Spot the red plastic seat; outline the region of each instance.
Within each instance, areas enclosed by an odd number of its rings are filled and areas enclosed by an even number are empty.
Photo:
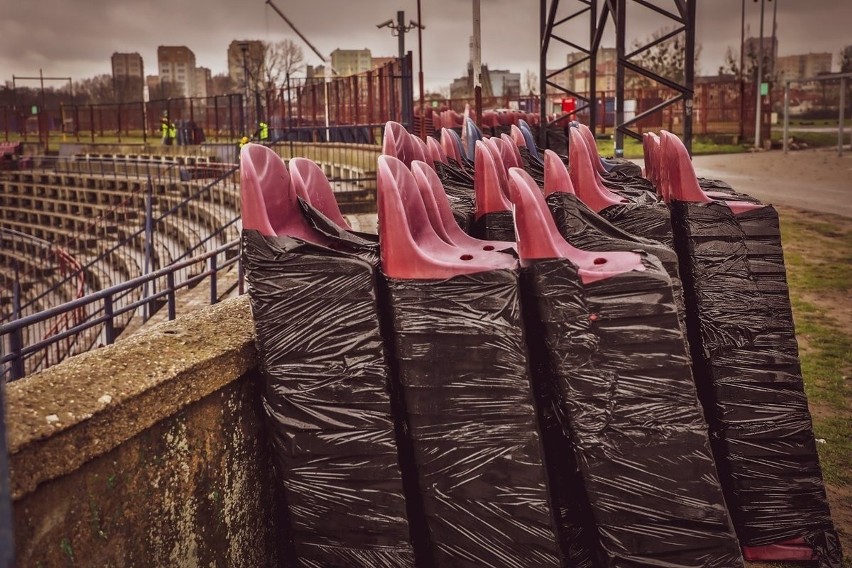
[[[587,284],[631,271],[645,271],[641,256],[631,252],[588,252],[575,248],[565,241],[559,233],[542,195],[532,177],[525,171],[519,168],[512,168],[509,173],[509,183],[514,210],[515,223],[518,236],[517,248],[522,264],[537,259],[565,258],[569,260],[578,267],[581,280]]]
[[[427,147],[433,163],[434,164],[439,162],[444,164],[448,164],[448,158],[446,153],[440,143],[433,137],[429,136],[427,139]]]
[[[388,121],[385,126],[382,149],[382,154],[396,157],[408,166],[415,157],[414,145],[408,132],[401,124],[393,121]]]
[[[433,227],[442,239],[449,243],[457,246],[477,248],[487,251],[498,250],[506,248],[507,242],[481,240],[470,236],[461,229],[455,219],[443,186],[436,172],[421,162],[414,161],[411,168]]]
[[[378,206],[380,246],[383,272],[389,277],[407,279],[436,279],[499,269],[510,269],[516,267],[516,261],[509,255],[465,247],[453,246],[441,239],[433,229],[413,175],[401,160],[388,156],[381,156],[378,160]]]
[[[746,561],[767,562],[803,562],[812,561],[817,559],[815,552],[802,538],[796,538],[785,542],[762,546],[742,547],[743,555]]]
[[[599,212],[607,207],[626,202],[604,186],[593,165],[593,161],[582,135],[577,128],[569,128],[569,174],[576,193],[580,200],[595,212]]]
[[[545,197],[556,192],[562,192],[576,195],[573,184],[567,169],[563,161],[556,153],[551,150],[545,150],[544,175],[544,191]]]
[[[512,125],[510,129],[511,137],[515,144],[517,148],[526,147],[526,141],[523,135],[523,133],[517,125]]]
[[[576,129],[581,133],[584,142],[589,150],[592,160],[592,165],[599,174],[603,174],[607,171],[602,162],[598,153],[597,145],[595,140],[594,135],[588,127],[581,123],[577,123]]]
[[[341,213],[331,186],[325,175],[317,164],[307,158],[292,158],[287,165],[291,178],[291,182],[298,196],[305,200],[336,224],[344,229],[351,230],[351,226]]]
[[[447,128],[443,128],[442,131],[440,143],[447,156],[455,161],[464,168],[464,163],[461,157],[460,149],[454,138],[455,133]]]
[[[509,151],[514,155],[514,159],[512,163],[517,164],[517,167],[523,167],[523,159],[521,155],[518,147],[512,138],[509,134],[504,133],[500,137],[504,144],[504,151]]]
[[[488,213],[511,210],[511,204],[507,198],[508,190],[508,183],[505,169],[499,154],[482,140],[476,142],[475,152],[474,171],[475,215],[477,219]]]
[[[677,136],[665,131],[661,131],[660,169],[664,171],[664,199],[687,202],[706,203],[713,201],[699,186],[689,154],[685,147]],[[765,205],[732,200],[718,200],[730,208],[734,215],[738,215],[765,207]]]
[[[245,144],[240,153],[240,161],[242,224],[243,229],[257,230],[265,236],[288,236],[317,244],[328,245],[328,239],[309,224],[299,208],[298,197],[290,181],[290,176],[281,158],[269,148],[258,144]]]
[[[643,136],[643,153],[645,166],[644,173],[644,177],[653,183],[657,188],[658,195],[662,195],[660,186],[661,180],[659,174],[659,165],[660,139],[655,133],[645,133]]]

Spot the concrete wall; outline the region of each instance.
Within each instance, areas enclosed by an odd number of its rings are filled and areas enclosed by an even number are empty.
[[[110,346],[85,354],[7,386],[7,407],[17,564],[22,567],[97,566],[280,566],[286,564],[282,519],[284,509],[273,471],[268,437],[262,429],[259,379],[256,371],[252,324],[247,298],[241,297],[158,326]]]

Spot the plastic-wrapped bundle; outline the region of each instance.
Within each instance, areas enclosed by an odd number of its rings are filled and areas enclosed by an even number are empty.
[[[673,294],[681,328],[686,338],[686,313],[677,255],[674,250],[655,241],[638,237],[616,227],[587,207],[576,195],[570,177],[561,160],[548,149],[545,153],[545,192],[547,204],[559,233],[572,245],[585,251],[618,251],[641,250],[654,256],[658,259],[671,279]]]
[[[261,372],[265,382],[263,401],[288,506],[292,545],[299,566],[413,567],[414,562],[389,391],[389,376],[377,312],[375,281],[378,259],[376,245],[356,238],[338,238],[312,231],[300,212],[281,159],[261,146],[249,145],[242,150],[243,253],[255,325]],[[295,236],[269,236],[278,232]]]
[[[686,284],[690,334],[697,380],[714,441],[714,449],[726,491],[726,498],[743,547],[758,547],[803,537],[812,548],[822,552],[823,566],[841,566],[829,559],[841,556],[829,512],[800,367],[787,286],[776,211],[769,206],[735,216],[728,207],[719,203],[674,202],[671,206],[683,264],[682,273]]]
[[[652,566],[698,566],[727,568],[743,564],[726,509],[674,305],[668,276],[654,257],[629,253],[584,253],[566,245],[547,218],[543,199],[540,217],[530,216],[528,203],[539,197],[533,181],[518,170],[511,170],[521,259],[524,263],[524,309],[536,312],[530,319],[539,322],[539,329],[529,329],[529,336],[544,342],[547,360],[543,366],[555,380],[565,412],[566,428],[571,438],[602,551],[601,565],[617,567]],[[574,256],[586,268],[579,270],[568,258]]]
[[[671,144],[668,160],[668,186],[664,191],[670,199],[687,299],[689,330],[698,388],[711,431],[714,450],[731,515],[747,559],[809,559],[812,549],[823,567],[839,567],[842,563],[840,545],[830,517],[800,366],[785,271],[777,213],[772,207],[736,201],[714,202],[700,190],[685,150],[676,140],[664,139]]]
[[[436,566],[560,566],[548,500],[524,344],[516,274],[507,270],[459,276],[442,281],[389,280],[388,286],[396,340],[396,353]]]
[[[515,262],[511,256],[478,248],[456,246],[440,239],[432,229],[413,175],[398,160],[379,158],[379,208],[383,271],[387,274],[388,300],[393,322],[396,368],[403,392],[435,566],[470,567],[494,567],[561,566],[548,494],[523,335]]]

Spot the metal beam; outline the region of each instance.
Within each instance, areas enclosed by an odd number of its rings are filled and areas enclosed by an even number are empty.
[[[547,87],[551,86],[578,99],[577,111],[589,109],[589,126],[594,132],[596,123],[597,92],[596,77],[596,53],[601,40],[598,36],[598,0],[575,0],[584,6],[563,17],[557,17],[561,0],[540,0],[540,31],[541,35],[540,48],[540,123],[539,144],[546,148],[546,127],[564,121],[564,116],[548,122],[546,118]],[[588,92],[585,96],[560,86],[548,79],[585,62],[589,64]],[[550,74],[547,70],[547,57],[552,44],[552,39],[586,55]],[[589,19],[588,48],[558,35],[555,31],[558,26],[574,20],[584,17]]]
[[[683,100],[683,143],[691,153],[693,127],[693,111],[696,0],[672,0],[677,12],[673,12],[653,4],[648,0],[607,0],[598,28],[596,38],[599,42],[605,29],[607,15],[611,13],[615,26],[617,59],[615,105],[615,156],[623,156],[624,140],[625,134],[634,138],[641,138],[639,134],[630,129],[629,126],[650,115]],[[626,49],[627,40],[626,36],[627,16],[626,7],[628,1],[632,1],[670,20],[681,24],[672,30],[628,53]],[[625,120],[625,96],[626,70],[647,78],[678,93],[678,95],[667,99],[661,103],[635,116],[629,120]],[[639,65],[630,59],[675,37],[684,33],[684,75],[682,80],[663,76]]]

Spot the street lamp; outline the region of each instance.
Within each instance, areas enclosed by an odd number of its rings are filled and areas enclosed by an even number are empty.
[[[404,21],[404,11],[397,11],[397,21],[389,20],[377,25],[377,28],[389,27],[392,31],[392,36],[397,36],[398,38],[400,68],[402,77],[402,120],[410,128],[413,122],[412,110],[409,106],[409,102],[404,94],[409,92],[407,71],[405,63],[405,44],[404,37],[406,33],[416,28],[425,29],[425,27],[412,20],[406,25]],[[422,48],[421,50],[421,108],[422,109],[423,92],[422,73]]]

